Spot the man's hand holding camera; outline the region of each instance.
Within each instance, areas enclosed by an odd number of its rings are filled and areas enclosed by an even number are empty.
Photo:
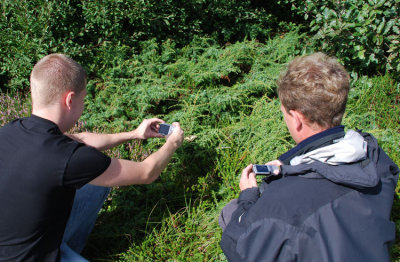
[[[244,169],[243,169],[240,180],[239,186],[241,191],[250,188],[259,186],[257,184],[256,176],[254,172],[252,170],[253,165],[251,164]]]
[[[175,123],[172,123],[173,129],[171,133],[165,136],[166,140],[167,143],[171,143],[177,148],[179,148],[181,145],[184,139],[184,133],[180,126],[181,125],[177,122],[173,122]]]
[[[256,187],[258,186],[256,178],[256,174],[253,170],[253,164],[249,164],[245,169],[243,169],[240,180],[239,186],[241,191],[242,191],[249,188]],[[274,160],[264,164],[275,167],[279,167],[283,164],[278,160]],[[272,175],[278,175],[279,173],[279,168],[274,168],[271,174]]]
[[[158,133],[159,124],[164,122],[163,120],[156,118],[152,118],[150,119],[144,119],[141,123],[136,129],[132,131],[133,136],[137,139],[160,138],[164,137],[163,135]]]

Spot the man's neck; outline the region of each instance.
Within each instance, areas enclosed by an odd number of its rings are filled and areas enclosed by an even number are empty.
[[[33,108],[32,113],[32,114],[37,116],[51,121],[55,123],[58,127],[62,133],[66,132],[68,129],[64,123],[66,121],[63,121],[62,116],[61,110],[56,106],[48,106],[50,107],[42,108]]]
[[[296,144],[298,144],[310,137],[311,137],[328,129],[329,128],[324,128],[314,125],[316,126],[310,126],[306,124],[304,124],[300,133],[299,131],[296,135],[297,136],[295,140]]]

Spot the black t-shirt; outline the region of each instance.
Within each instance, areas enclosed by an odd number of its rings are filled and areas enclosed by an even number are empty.
[[[58,261],[60,257],[59,250],[68,217],[70,213],[76,189],[86,184],[104,172],[110,164],[111,159],[107,156],[93,148],[84,145],[62,134],[56,124],[48,120],[33,115],[28,118],[18,119],[6,125],[0,129],[0,195],[2,211],[0,213],[0,261]]]

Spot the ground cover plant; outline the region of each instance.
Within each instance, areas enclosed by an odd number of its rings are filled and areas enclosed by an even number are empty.
[[[115,188],[106,202],[84,253],[92,261],[227,261],[218,244],[222,234],[217,222],[219,212],[229,200],[239,195],[238,181],[241,170],[249,163],[262,163],[276,158],[294,145],[284,124],[276,91],[276,80],[287,63],[296,56],[319,50],[338,56],[351,72],[352,81],[347,110],[343,121],[347,129],[361,129],[376,136],[381,146],[396,163],[400,165],[400,85],[394,72],[398,71],[398,1],[348,1],[339,5],[331,5],[329,1],[320,2],[288,0],[266,5],[261,1],[220,1],[202,0],[180,1],[43,1],[5,1],[1,1],[0,23],[0,126],[17,117],[29,115],[30,110],[28,77],[34,62],[47,53],[54,52],[66,53],[81,63],[89,73],[88,93],[84,115],[73,131],[116,132],[135,128],[144,117],[159,116],[168,122],[179,121],[185,132],[186,140],[159,179],[151,185]],[[133,141],[106,152],[110,155],[140,161],[163,144],[162,140],[152,139],[144,142]],[[400,235],[400,211],[399,188],[397,188],[392,216]],[[392,261],[400,261],[400,240],[392,248]],[[364,30],[377,33],[360,37]],[[354,16],[361,21],[352,24]],[[345,4],[348,11],[342,12]]]
[[[140,199],[143,194],[151,193],[145,199],[147,211],[146,221],[139,229],[133,226],[138,224],[137,218],[131,216],[135,211],[134,206],[126,218],[134,221],[132,225],[124,219],[122,227],[134,228],[129,236],[131,241],[128,251],[122,252],[118,258],[122,261],[144,261],[148,260],[165,261],[169,259],[180,261],[224,261],[225,259],[218,244],[221,234],[217,224],[217,217],[220,210],[230,199],[238,196],[238,177],[242,168],[249,163],[261,163],[276,158],[294,145],[283,122],[275,90],[276,86],[275,81],[287,61],[304,50],[299,34],[293,33],[263,44],[252,41],[238,43],[224,47],[217,47],[209,43],[204,47],[194,45],[174,52],[173,59],[155,69],[155,65],[167,54],[171,43],[165,43],[165,49],[151,58],[148,64],[144,61],[144,66],[163,73],[153,74],[152,69],[146,70],[152,80],[150,85],[141,89],[144,79],[139,80],[132,76],[124,81],[118,80],[122,90],[111,89],[111,93],[118,92],[119,103],[126,103],[122,95],[131,92],[123,83],[134,81],[143,94],[142,99],[147,96],[158,96],[140,107],[145,113],[160,112],[159,116],[171,121],[179,120],[184,128],[187,136],[196,136],[192,142],[186,142],[160,180],[152,188],[138,194],[137,189],[124,191],[129,197],[124,194],[124,199]],[[344,123],[348,129],[361,129],[375,135],[386,152],[399,164],[399,129],[399,86],[389,75],[373,77],[363,77],[353,80]],[[151,204],[148,199],[155,189],[163,194]],[[99,238],[105,237],[108,225],[104,225],[97,233]],[[103,101],[102,105],[106,108],[114,108],[116,101],[110,100],[109,104]],[[105,224],[114,225],[109,214],[104,214]],[[121,120],[129,121],[129,113],[119,112]],[[398,201],[396,201],[392,218],[397,220]],[[145,90],[163,89],[164,93],[146,93]],[[393,247],[393,258],[398,257],[398,244]],[[131,61],[124,65],[125,72],[130,72],[128,65]],[[135,243],[136,236],[143,240]],[[171,71],[181,67],[181,72]],[[112,86],[113,80],[104,85]],[[140,230],[144,230],[144,234],[138,236]],[[226,81],[226,76],[235,80]],[[137,71],[138,63],[133,63]],[[132,94],[127,97],[136,97]],[[174,193],[169,195],[171,189]],[[115,242],[110,240],[105,243]]]
[[[399,58],[400,44],[400,21],[399,17],[400,7],[400,2],[396,0],[387,1],[385,0],[359,0],[341,1],[283,0],[284,3],[289,3],[293,12],[303,17],[306,25],[313,38],[313,43],[316,47],[334,55],[342,60],[346,67],[350,67],[354,69],[358,72],[373,74],[380,72],[391,71],[400,72],[400,62]]]
[[[227,163],[218,159],[221,153],[229,163],[229,154],[235,154],[237,146],[242,144],[236,138],[231,136],[226,128],[252,112],[253,105],[262,97],[275,96],[275,82],[284,63],[302,50],[299,33],[295,32],[286,34],[284,40],[278,37],[264,45],[253,40],[220,47],[208,38],[194,40],[192,44],[180,49],[170,47],[174,45],[170,41],[165,42],[159,54],[153,42],[146,42],[141,55],[118,63],[107,71],[103,78],[90,81],[88,89],[90,94],[96,94],[87,100],[87,113],[82,118],[88,128],[100,125],[106,127],[118,129],[137,125],[141,117],[153,115],[163,118],[168,122],[179,121],[184,128],[188,139],[178,152],[158,183],[145,187],[145,189],[124,190],[124,201],[131,199],[146,202],[146,209],[141,205],[116,204],[121,193],[113,197],[114,213],[104,214],[104,219],[114,228],[109,230],[105,224],[103,235],[106,231],[113,232],[110,237],[115,238],[114,225],[122,222],[120,228],[129,229],[130,237],[144,237],[167,216],[178,216],[179,220],[186,218],[186,208],[192,209],[198,213],[201,207],[218,212],[212,207],[225,196],[232,197],[236,192],[236,180],[232,181],[230,172],[218,173],[218,169],[224,170]],[[144,146],[149,150],[159,147],[160,141],[149,141]],[[132,215],[138,212],[146,214],[141,222],[132,219]],[[147,246],[141,248],[148,253],[138,255],[145,257],[154,252]],[[232,171],[236,171],[242,168],[242,161],[238,161]],[[193,226],[196,231],[205,224],[196,222]],[[151,201],[151,194],[163,195]],[[228,184],[226,188],[219,185],[221,181]],[[117,243],[115,240],[102,241],[108,243]],[[181,257],[187,256],[186,252],[181,251]],[[121,222],[114,220],[126,216]],[[244,131],[242,139],[246,139],[247,135]],[[204,248],[203,255],[209,252]],[[207,223],[215,227],[216,223]],[[177,250],[170,246],[168,250]],[[161,259],[158,255],[154,259]],[[281,119],[280,113],[276,116]]]
[[[133,128],[146,116],[158,116],[169,121],[180,121],[187,138],[160,179],[151,185],[126,187],[113,190],[100,215],[98,222],[84,253],[94,261],[167,261],[226,261],[218,243],[222,234],[216,221],[220,210],[230,199],[238,196],[238,177],[242,168],[249,163],[261,163],[277,157],[294,145],[282,119],[276,94],[276,80],[286,63],[295,56],[307,51],[304,47],[301,36],[295,31],[262,44],[255,41],[240,42],[223,47],[206,38],[196,39],[193,44],[177,49],[171,41],[164,42],[160,51],[152,41],[146,42],[142,54],[114,62],[115,66],[105,70],[104,77],[90,80],[88,86],[89,94],[86,101],[86,110],[75,130],[88,130],[109,132]],[[353,81],[344,122],[347,128],[362,129],[375,135],[384,149],[396,162],[400,163],[399,145],[400,141],[399,128],[399,85],[388,75],[372,77],[361,77]],[[129,159],[141,160],[161,145],[162,141],[152,140],[144,143],[132,142],[108,152],[108,154]],[[20,115],[29,115],[29,104],[25,97],[2,94],[2,124]],[[400,221],[398,215],[399,201],[395,201],[393,219]],[[393,258],[398,259],[400,252],[397,243],[393,249]]]

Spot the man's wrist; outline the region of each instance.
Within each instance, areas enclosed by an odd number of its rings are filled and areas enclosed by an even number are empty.
[[[180,146],[180,145],[171,139],[167,139],[165,143],[170,148],[174,151],[176,151]]]
[[[238,201],[250,201],[254,202],[258,199],[260,194],[259,192],[259,188],[257,187],[250,187],[252,188],[248,188],[240,192],[239,196]]]
[[[138,134],[138,132],[136,128],[135,130],[128,132],[125,133],[125,136],[127,141],[137,139],[141,139]]]

